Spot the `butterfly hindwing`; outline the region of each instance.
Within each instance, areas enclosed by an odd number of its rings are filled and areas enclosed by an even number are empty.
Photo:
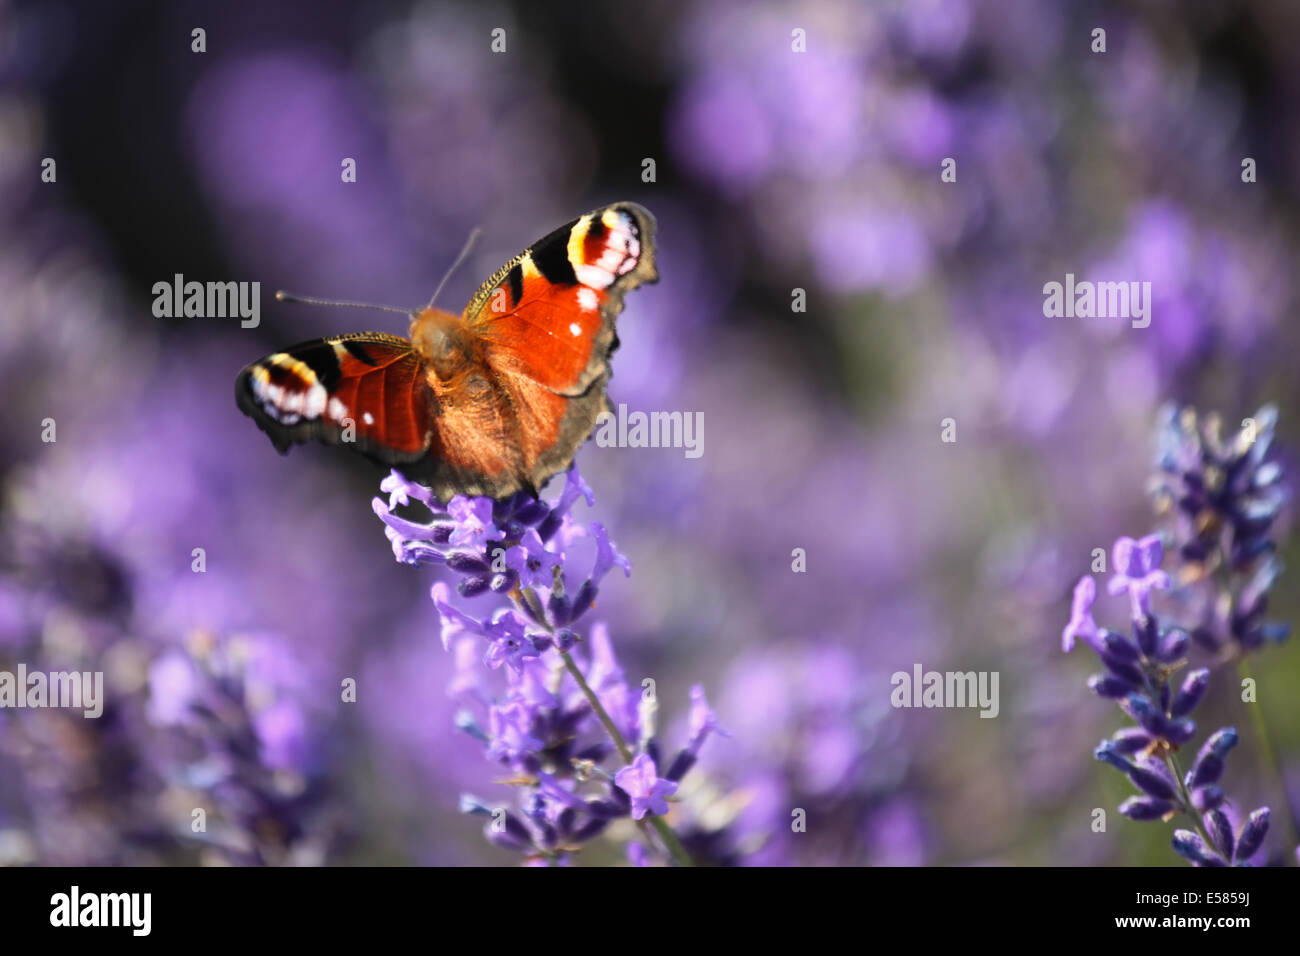
[[[236,382],[236,396],[239,407],[257,423],[282,453],[291,445],[316,440],[329,444],[350,443],[361,452],[387,465],[415,462],[429,451],[436,402],[428,384],[422,361],[406,339],[380,333],[357,333],[306,342],[273,354],[243,369]]]

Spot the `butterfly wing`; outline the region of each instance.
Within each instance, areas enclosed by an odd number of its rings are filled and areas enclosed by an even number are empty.
[[[385,465],[409,465],[426,457],[432,443],[436,400],[429,385],[423,361],[406,339],[380,333],[357,333],[306,342],[267,357],[246,367],[236,379],[236,399],[241,410],[252,418],[283,454],[293,444],[317,440],[330,444],[346,443]]]
[[[609,375],[609,357],[618,344],[615,325],[626,291],[658,279],[654,254],[655,219],[636,203],[624,202],[599,208],[555,230],[508,263],[481,286],[463,313],[468,327],[479,339],[486,361],[508,397],[517,421],[517,443],[526,485],[537,488],[552,475],[567,467],[607,406],[604,387]]]
[[[627,290],[658,280],[654,257],[655,220],[649,212],[635,203],[623,202],[598,209],[555,230],[505,265],[483,284],[465,309],[465,319],[489,347],[494,369],[524,376],[551,390],[570,397],[580,395],[607,370],[609,355],[618,342],[613,326]]]

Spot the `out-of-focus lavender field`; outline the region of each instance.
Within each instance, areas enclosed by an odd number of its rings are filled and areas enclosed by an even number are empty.
[[[233,379],[246,363],[303,339],[368,328],[406,335],[401,316],[275,303],[274,289],[411,307],[426,300],[474,226],[484,235],[439,302],[458,309],[486,277],[538,236],[605,202],[636,200],[657,216],[660,282],[628,295],[609,394],[632,409],[703,413],[703,450],[584,446],[577,457],[596,504],[576,503],[575,518],[603,523],[633,568],[607,577],[582,629],[604,625],[630,688],[653,679],[667,754],[693,733],[690,688],[700,684],[717,721],[668,816],[702,863],[1172,865],[1171,823],[1131,821],[1114,810],[1134,789],[1091,752],[1127,718],[1085,685],[1095,663],[1061,650],[1075,583],[1118,538],[1162,531],[1173,590],[1153,596],[1162,613],[1179,606],[1175,526],[1152,493],[1164,407],[1222,413],[1225,435],[1272,404],[1279,492],[1299,466],[1300,8],[1290,1],[1057,3],[1035,0],[570,3],[0,2],[0,669],[103,671],[105,712],[0,709],[0,864],[516,864],[521,855],[487,841],[460,795],[508,801],[507,773],[457,721],[469,662],[444,649],[430,586],[455,574],[400,565],[371,504],[385,473],[338,448],[301,447],[282,459],[233,402]],[[1237,815],[1267,803],[1273,820],[1258,861],[1294,863],[1300,802],[1300,649],[1292,639],[1216,665],[1191,747],[1224,724],[1241,734],[1222,781]],[[179,274],[188,280],[261,282],[262,320],[154,317],[152,287]],[[891,674],[924,670],[998,673],[998,713],[891,706]],[[1044,285],[1067,277],[1150,283],[1149,321],[1044,316]],[[637,831],[621,818],[570,859],[579,864],[623,863]],[[1270,620],[1297,621],[1296,568],[1265,589]],[[1285,506],[1269,531],[1280,566],[1298,564]],[[1130,601],[1106,593],[1106,565],[1096,619],[1121,629]],[[485,616],[495,605],[487,594],[457,604]],[[1214,650],[1193,646],[1191,664],[1212,666]]]

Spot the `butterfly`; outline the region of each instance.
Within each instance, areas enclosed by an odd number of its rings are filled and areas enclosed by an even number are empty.
[[[598,208],[550,233],[500,268],[481,286],[460,315],[429,306],[410,313],[409,339],[378,332],[352,333],[306,342],[270,355],[242,369],[236,381],[236,403],[284,454],[291,445],[314,440],[348,446],[426,486],[444,503],[456,494],[502,498],[523,490],[535,496],[548,478],[569,467],[577,450],[609,407],[605,390],[611,374],[609,358],[619,344],[614,325],[627,291],[658,279],[655,263],[655,219],[646,209],[629,201]]]

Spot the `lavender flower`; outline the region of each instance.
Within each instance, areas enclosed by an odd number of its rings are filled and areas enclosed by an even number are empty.
[[[1273,441],[1278,411],[1265,405],[1229,439],[1222,438],[1222,422],[1216,414],[1199,418],[1195,410],[1165,407],[1158,439],[1158,473],[1151,483],[1158,513],[1167,518],[1177,560],[1173,583],[1194,621],[1190,631],[1195,642],[1214,652],[1245,653],[1288,637],[1288,625],[1265,620],[1269,591],[1282,570],[1271,529],[1290,495],[1281,464],[1275,459]]]
[[[660,746],[655,734],[656,701],[629,688],[604,625],[596,623],[584,639],[572,627],[593,607],[604,578],[617,566],[630,576],[631,566],[600,523],[578,524],[570,512],[580,497],[591,507],[595,499],[574,464],[554,505],[522,494],[503,500],[455,497],[442,508],[428,490],[393,471],[380,485],[389,498],[373,501],[399,562],[443,565],[458,576],[456,593],[467,598],[486,594],[509,600],[484,616],[474,616],[451,603],[451,587],[443,580],[432,585],[432,599],[440,614],[443,647],[455,652],[457,672],[450,691],[461,706],[456,725],[483,743],[486,757],[510,772],[504,781],[517,788],[514,808],[500,807],[472,795],[462,796],[462,811],[487,818],[484,830],[489,842],[523,854],[529,863],[562,864],[616,820],[629,818],[656,832],[664,851],[680,864],[691,860],[663,817],[706,737],[720,729],[700,687],[692,687],[691,736],[660,777]],[[393,514],[393,508],[421,501],[432,515],[421,523]],[[590,570],[579,574],[578,552],[592,553]],[[612,774],[602,766],[614,758],[619,766]],[[644,862],[644,845],[632,857]]]
[[[1173,839],[1173,847],[1181,856],[1198,866],[1219,867],[1233,865],[1247,865],[1250,858],[1258,851],[1268,830],[1270,811],[1266,806],[1254,811],[1234,834],[1227,816],[1220,809],[1212,809],[1204,814],[1206,837],[1185,829],[1176,830]]]
[[[644,753],[637,756],[632,763],[620,770],[615,776],[615,784],[631,797],[631,814],[634,819],[640,820],[648,813],[665,814],[669,811],[666,799],[678,790],[678,784],[674,781],[659,777],[654,759],[648,754]]]
[[[1152,534],[1138,541],[1125,536],[1116,541],[1112,554],[1116,572],[1108,584],[1108,592],[1113,595],[1127,592],[1131,600],[1134,620],[1142,619],[1149,614],[1150,595],[1153,590],[1168,588],[1169,576],[1159,568],[1163,558],[1163,546],[1159,536]]]
[[[1074,590],[1070,620],[1063,631],[1062,638],[1062,650],[1067,653],[1072,649],[1076,638],[1092,640],[1098,637],[1098,628],[1091,611],[1092,606],[1098,596],[1095,580],[1088,575],[1079,580]]]
[[[1117,572],[1109,587],[1112,594],[1128,592],[1132,602],[1132,638],[1096,625],[1091,612],[1097,589],[1090,576],[1082,578],[1075,589],[1070,621],[1062,644],[1068,653],[1075,637],[1084,640],[1098,655],[1107,670],[1088,679],[1088,685],[1098,696],[1115,700],[1137,726],[1124,728],[1097,746],[1093,756],[1126,774],[1141,794],[1124,800],[1118,812],[1137,821],[1167,820],[1180,812],[1192,819],[1200,832],[1176,829],[1172,843],[1174,850],[1196,866],[1222,866],[1245,862],[1261,843],[1268,826],[1268,808],[1260,808],[1235,836],[1220,808],[1226,798],[1218,783],[1224,771],[1224,756],[1238,742],[1235,728],[1222,728],[1207,738],[1190,770],[1184,776],[1179,770],[1176,753],[1197,731],[1191,715],[1205,694],[1211,672],[1205,668],[1190,671],[1175,690],[1172,677],[1184,664],[1189,641],[1183,628],[1163,626],[1151,607],[1151,592],[1169,588],[1170,578],[1160,567],[1164,553],[1158,536],[1150,535],[1138,541],[1124,536],[1115,543],[1113,557]],[[1251,853],[1242,853],[1243,838]]]
[[[342,826],[327,789],[310,723],[301,703],[284,686],[280,676],[298,669],[277,643],[267,640],[232,639],[220,640],[196,634],[184,650],[170,650],[156,657],[149,668],[149,719],[161,732],[154,756],[158,771],[173,788],[172,804],[204,809],[205,827],[194,832],[188,814],[182,833],[227,863],[245,865],[322,864],[339,844]]]

